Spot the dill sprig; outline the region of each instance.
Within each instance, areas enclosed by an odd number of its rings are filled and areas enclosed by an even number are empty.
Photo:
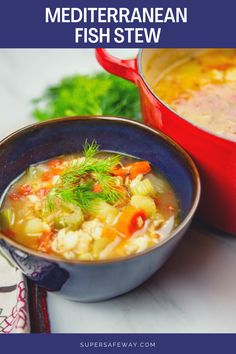
[[[115,184],[115,179],[111,174],[113,168],[119,164],[121,159],[120,155],[113,155],[106,158],[97,158],[96,156],[99,152],[99,146],[94,140],[89,144],[86,139],[83,149],[84,158],[76,162],[72,161],[68,167],[61,176],[60,182],[52,189],[47,198],[48,208],[51,210],[56,207],[58,199],[65,202],[77,205],[84,211],[88,212],[92,210],[94,202],[99,199],[107,202],[111,204],[114,204],[122,198],[122,194]],[[100,190],[99,192],[94,192],[94,188],[96,184],[99,184]]]
[[[83,147],[83,152],[85,156],[87,159],[90,158],[94,157],[99,151],[99,147],[100,148],[96,141],[94,140],[89,144],[88,140],[86,139],[84,144]]]

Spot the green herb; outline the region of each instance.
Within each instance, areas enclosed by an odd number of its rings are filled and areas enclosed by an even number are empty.
[[[99,150],[99,146],[94,139],[91,144],[89,144],[87,138],[86,140],[83,147],[83,152],[86,158],[91,158],[95,156],[98,152]]]
[[[54,187],[48,195],[47,202],[48,209],[52,211],[58,205],[58,199],[64,202],[79,206],[84,211],[89,212],[93,207],[94,202],[99,199],[107,202],[113,204],[122,198],[122,194],[117,187],[115,183],[115,178],[111,175],[112,169],[120,163],[120,155],[113,155],[106,158],[102,158],[100,159],[95,157],[99,151],[99,145],[94,141],[90,144],[86,141],[84,145],[84,159],[79,161],[76,163],[73,161],[61,176],[61,180],[58,185]],[[97,192],[94,192],[94,188],[96,184],[99,184],[101,191]]]
[[[56,85],[47,89],[42,96],[33,101],[34,106],[33,115],[37,120],[42,121],[59,117],[79,115],[102,115],[121,116],[137,120],[141,120],[138,91],[135,85],[125,80],[106,73],[99,73],[92,75],[77,75],[65,78]]]

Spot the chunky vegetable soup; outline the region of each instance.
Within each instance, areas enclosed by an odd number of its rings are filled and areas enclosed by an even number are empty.
[[[148,161],[142,161],[125,156],[107,152],[99,152],[99,148],[95,141],[90,144],[85,142],[83,154],[66,155],[32,166],[10,186],[3,201],[1,211],[1,232],[22,244],[45,253],[57,255],[66,259],[90,261],[104,259],[110,259],[135,254],[155,245],[168,236],[178,223],[179,206],[176,196],[171,186],[162,175],[153,171]]]
[[[156,84],[154,88],[155,93],[181,116],[217,134],[223,135],[223,137],[236,140],[236,49],[210,52],[179,62],[162,76]]]

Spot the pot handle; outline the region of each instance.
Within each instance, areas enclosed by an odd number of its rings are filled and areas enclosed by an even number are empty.
[[[139,76],[137,66],[137,62],[136,58],[134,59],[130,59],[126,60],[117,58],[108,53],[105,49],[101,48],[97,48],[96,51],[96,57],[101,66],[107,71],[114,75],[119,76],[134,83],[136,83]]]

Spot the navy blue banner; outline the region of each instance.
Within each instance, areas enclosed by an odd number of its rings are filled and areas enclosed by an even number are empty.
[[[7,353],[20,352],[26,354],[30,353],[39,354],[52,352],[58,354],[71,352],[76,353],[100,353],[104,352],[117,353],[150,353],[171,354],[175,353],[188,354],[210,353],[219,354],[225,353],[230,354],[234,354],[236,350],[236,335],[218,334],[207,335],[201,334],[197,335],[191,334],[117,334],[87,334],[61,335],[19,335],[1,336],[1,351],[5,349]]]
[[[212,0],[115,0],[34,0],[2,0],[0,11],[0,48],[62,48],[115,47],[119,48],[142,47],[236,47],[235,24],[236,4],[235,0],[216,1]]]

